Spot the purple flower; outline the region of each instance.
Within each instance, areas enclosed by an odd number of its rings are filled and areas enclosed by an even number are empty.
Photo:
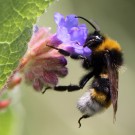
[[[85,47],[84,49],[83,44],[84,44],[88,34],[88,30],[85,24],[79,24],[78,20],[79,19],[74,17],[77,16],[72,14],[67,16],[66,17],[65,19],[64,16],[59,13],[55,13],[54,18],[56,23],[58,27],[57,26],[57,31],[56,35],[59,40],[63,43],[64,43],[68,44],[67,48],[73,48],[69,50],[73,50],[70,52],[74,52],[82,55],[88,56],[86,55],[90,55],[91,51],[88,47]]]
[[[24,74],[24,78],[27,83],[32,84],[34,89],[38,91],[42,91],[43,87],[53,87],[57,85],[59,80],[59,78],[64,77],[68,74],[68,69],[66,66],[68,61],[67,61],[65,57],[56,50],[47,46],[52,46],[67,50],[68,51],[72,53],[76,53],[87,56],[90,55],[91,51],[90,49],[86,47],[84,48],[83,46],[87,37],[88,33],[88,31],[85,24],[79,24],[78,19],[79,18],[75,18],[75,15],[68,15],[65,19],[61,14],[57,13],[53,16],[55,17],[55,21],[58,27],[57,26],[57,31],[55,34],[51,34],[49,28],[47,28],[43,27],[39,28],[36,26],[33,32],[31,39],[28,44],[28,49],[26,53],[20,62],[20,71]]]

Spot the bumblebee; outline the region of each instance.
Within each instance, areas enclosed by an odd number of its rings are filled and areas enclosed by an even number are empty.
[[[54,87],[54,90],[61,91],[69,91],[69,92],[78,90],[82,89],[91,78],[94,77],[93,83],[92,83],[90,91],[85,93],[89,98],[85,99],[88,100],[88,106],[87,103],[84,98],[83,97],[79,100],[78,105],[79,110],[84,113],[86,114],[81,117],[81,119],[87,117],[88,117],[94,114],[94,110],[96,112],[100,110],[102,110],[103,106],[109,106],[109,103],[112,103],[114,112],[114,120],[116,113],[117,109],[118,91],[118,69],[122,66],[123,62],[123,55],[122,50],[119,44],[114,40],[104,35],[100,32],[100,29],[95,23],[84,18],[79,16],[75,18],[80,18],[86,21],[94,28],[94,32],[88,34],[87,38],[83,46],[84,47],[88,47],[91,51],[92,49],[92,53],[88,56],[87,57],[79,54],[73,53],[68,52],[62,49],[57,48],[52,46],[48,46],[58,50],[58,52],[73,59],[82,59],[83,61],[83,68],[87,69],[88,73],[82,77],[82,78],[79,83],[79,85],[57,86]],[[84,99],[84,108],[81,103],[83,99]],[[101,97],[103,97],[102,101],[99,100],[101,95]],[[108,76],[105,78],[102,76],[103,75]],[[89,111],[93,110],[91,114]],[[86,112],[88,111],[88,115]],[[95,107],[98,106],[98,108]]]

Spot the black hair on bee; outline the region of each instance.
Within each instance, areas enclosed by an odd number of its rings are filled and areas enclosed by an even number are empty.
[[[82,98],[81,98],[78,104],[78,106],[79,110],[83,113],[85,113],[85,115],[83,115],[81,119],[86,118],[91,116],[95,113],[94,112],[98,112],[98,110],[102,110],[106,104],[110,103],[111,102],[113,106],[114,114],[114,120],[117,111],[118,91],[118,75],[119,77],[118,71],[121,66],[122,66],[123,62],[123,55],[122,50],[119,44],[114,40],[105,35],[101,34],[100,29],[96,24],[82,17],[78,16],[76,16],[76,18],[80,18],[86,21],[93,27],[95,31],[91,33],[89,33],[83,47],[88,47],[92,52],[88,57],[78,54],[71,53],[62,49],[57,48],[52,46],[48,46],[50,47],[58,50],[58,52],[73,59],[82,59],[83,61],[83,68],[87,69],[88,73],[87,74],[83,76],[78,85],[58,86],[56,86],[52,89],[59,91],[69,91],[69,92],[78,90],[82,89],[91,78],[94,77],[94,80],[89,91],[85,93],[88,97],[85,99],[89,100],[87,106],[85,100],[84,104],[85,102],[84,107],[81,105],[80,101],[82,101],[83,103]],[[103,104],[98,101],[98,98],[100,94],[105,96],[105,101],[103,101]],[[105,80],[101,75],[106,73],[107,77]],[[89,112],[91,108],[91,111],[93,108],[93,112],[91,115]],[[98,108],[94,107],[94,105],[98,106]],[[87,115],[87,109],[89,110]],[[94,95],[93,97],[93,93],[94,91]],[[86,109],[82,109],[82,108],[85,108]]]

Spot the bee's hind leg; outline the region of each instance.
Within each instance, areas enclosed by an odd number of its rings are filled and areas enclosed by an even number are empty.
[[[81,120],[83,119],[85,119],[91,116],[86,114],[84,115],[83,116],[79,118],[78,122],[79,124],[79,129],[81,126]]]

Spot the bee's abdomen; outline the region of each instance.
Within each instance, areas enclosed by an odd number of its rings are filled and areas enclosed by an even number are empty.
[[[92,83],[91,87],[88,91],[84,93],[82,97],[78,100],[77,104],[77,108],[85,115],[91,116],[97,113],[102,111],[106,108],[108,108],[111,104],[110,87],[109,83],[108,74],[103,73],[101,74],[100,75],[95,77]]]
[[[85,115],[92,116],[97,113],[102,111],[109,107],[111,103],[110,98],[108,101],[108,97],[104,94],[98,93],[97,92],[95,89],[91,89],[89,90],[83,94],[81,98],[79,99],[77,103],[77,107],[80,111],[81,113]]]
[[[93,99],[92,98],[91,93],[92,89],[89,90],[82,95],[82,97],[80,97],[77,103],[77,107],[81,113],[85,115],[92,116],[97,113],[105,109],[104,108],[104,107],[96,101]]]
[[[92,89],[91,94],[90,92],[92,100],[94,100],[102,106],[106,108],[108,108],[111,104],[111,100],[109,95],[103,92],[97,91],[96,89]]]
[[[101,74],[94,79],[91,86],[93,89],[91,92],[91,95],[92,99],[96,101],[100,104],[106,107],[110,107],[109,106],[111,103],[110,89],[110,85],[108,77],[108,74],[105,74],[103,73]]]

